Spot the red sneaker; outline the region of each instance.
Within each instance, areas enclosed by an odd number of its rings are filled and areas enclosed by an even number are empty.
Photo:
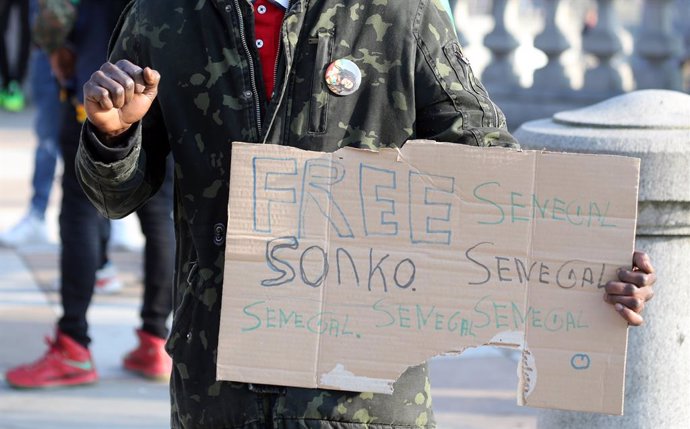
[[[6,374],[6,380],[9,385],[16,388],[44,388],[83,385],[95,383],[98,378],[89,350],[58,330],[54,341],[49,338],[45,338],[49,349],[43,357],[33,363],[10,369]]]
[[[126,355],[124,359],[124,368],[130,371],[138,374],[150,379],[161,380],[165,380],[169,379],[172,368],[172,360],[164,349],[165,339],[157,337],[142,330],[137,330],[136,332],[139,339],[139,344],[137,348]]]

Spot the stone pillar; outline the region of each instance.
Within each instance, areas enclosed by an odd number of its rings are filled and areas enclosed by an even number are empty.
[[[682,75],[679,63],[682,54],[681,37],[672,27],[672,21],[674,10],[671,0],[646,0],[644,6],[641,27],[635,37],[635,57],[633,61],[633,70],[638,89],[662,88],[677,90],[682,90]]]
[[[538,429],[599,429],[622,428],[648,429],[688,427],[690,420],[690,117],[690,95],[668,90],[642,90],[619,96],[586,108],[558,113],[552,118],[525,123],[514,133],[523,146],[531,149],[623,155],[642,158],[636,248],[648,252],[657,271],[656,295],[644,310],[645,326],[629,329],[624,416],[617,416],[548,410],[539,411]]]
[[[682,66],[681,70],[682,78],[682,85],[686,92],[690,92],[690,9],[690,0],[675,0],[674,18],[674,31],[677,31],[681,35],[683,48],[683,52],[681,56],[681,60]]]
[[[544,30],[534,39],[534,46],[542,51],[547,55],[548,59],[546,66],[535,71],[534,78],[533,90],[555,92],[567,92],[571,90],[571,84],[565,73],[565,69],[561,61],[561,56],[570,46],[562,30],[558,27],[557,18],[561,4],[561,0],[544,0],[545,5],[545,23]]]
[[[482,81],[491,91],[498,91],[509,92],[519,87],[519,79],[514,68],[514,51],[519,45],[518,41],[508,30],[506,26],[506,10],[511,2],[515,0],[494,0],[492,7],[492,14],[494,18],[494,29],[484,37],[484,45],[492,52],[492,60],[482,74]]]
[[[621,93],[623,90],[621,74],[612,66],[612,59],[622,51],[620,39],[616,33],[618,26],[612,4],[614,0],[598,0],[597,4],[598,16],[597,24],[583,38],[583,51],[596,56],[598,63],[595,67],[586,71],[583,89],[592,93],[613,95]]]

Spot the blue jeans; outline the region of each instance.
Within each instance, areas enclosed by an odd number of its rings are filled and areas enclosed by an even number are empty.
[[[54,178],[57,161],[60,155],[58,142],[60,127],[60,120],[61,104],[59,98],[59,90],[58,85],[51,71],[48,57],[42,50],[34,49],[31,56],[30,81],[32,92],[32,101],[36,108],[36,115],[34,129],[38,142],[35,152],[33,177],[32,178],[33,194],[30,205],[30,213],[43,220],[48,203]]]

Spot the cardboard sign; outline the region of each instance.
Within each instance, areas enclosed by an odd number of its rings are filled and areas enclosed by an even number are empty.
[[[480,148],[426,141],[410,141],[401,150],[386,149],[376,152],[346,148],[333,153],[308,152],[289,147],[237,143],[233,145],[226,262],[217,366],[218,379],[266,384],[390,393],[401,372],[434,356],[487,344],[522,350],[518,402],[522,405],[622,414],[627,325],[603,298],[603,284],[615,277],[617,267],[630,266],[635,236],[639,159],[623,157]]]

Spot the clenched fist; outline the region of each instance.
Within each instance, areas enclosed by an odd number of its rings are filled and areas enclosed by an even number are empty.
[[[160,74],[156,71],[148,67],[143,69],[127,60],[120,60],[114,64],[109,62],[102,65],[100,69],[92,74],[91,78],[84,84],[84,103],[88,120],[107,138],[113,138],[125,132],[135,123],[141,120],[149,109],[157,94]]]

